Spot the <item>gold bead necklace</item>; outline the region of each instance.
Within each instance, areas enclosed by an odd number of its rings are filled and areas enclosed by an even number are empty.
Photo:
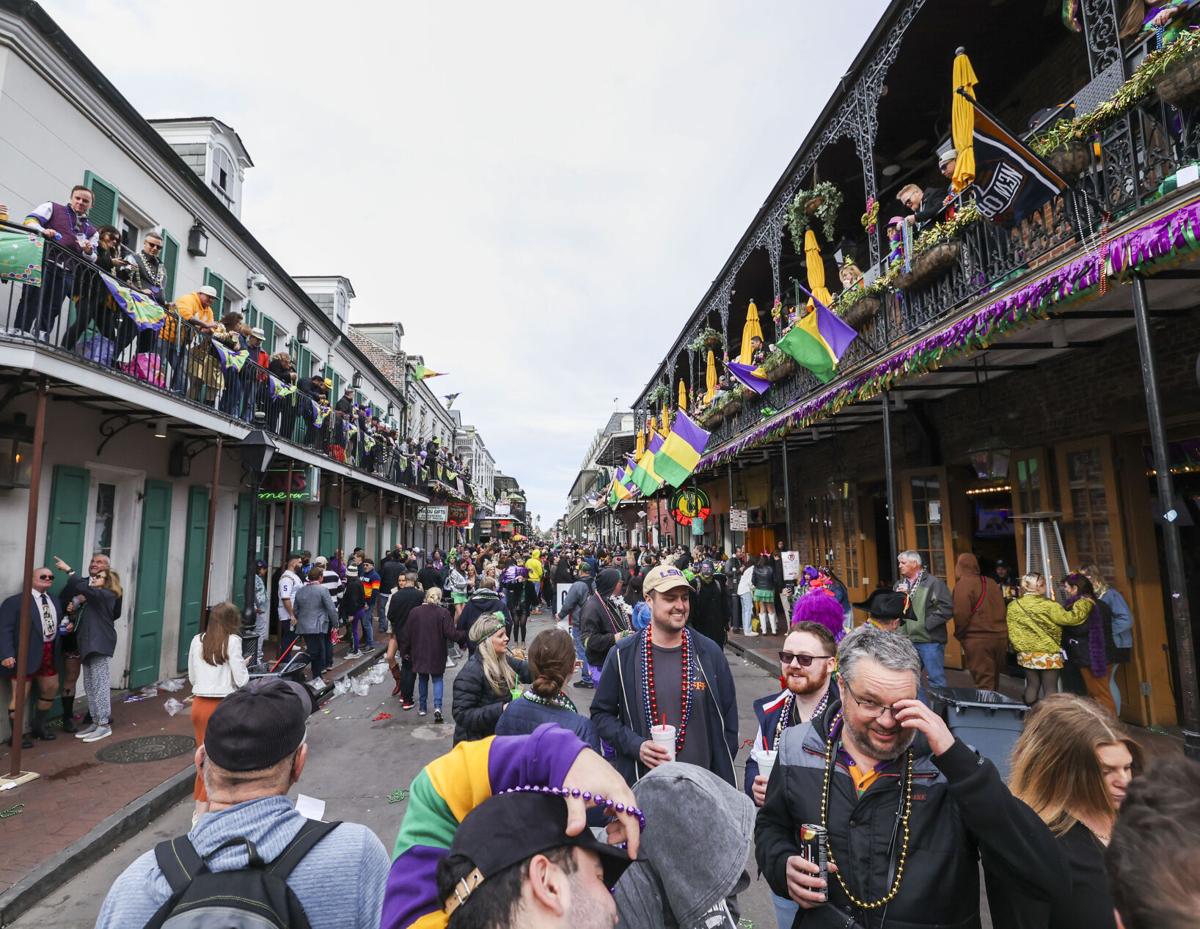
[[[906,751],[905,796],[901,824],[903,835],[894,881],[888,893],[878,900],[869,902],[860,900],[852,893],[839,870],[835,875],[843,891],[854,906],[864,910],[877,909],[886,905],[896,897],[901,885],[908,849],[910,834],[909,820],[911,811],[912,793],[913,753],[911,747]],[[842,720],[840,712],[831,727],[827,741],[825,773],[822,788],[821,811],[821,824],[828,832],[828,807],[829,791],[834,762],[834,733]],[[831,840],[828,849],[828,862],[836,867]]]

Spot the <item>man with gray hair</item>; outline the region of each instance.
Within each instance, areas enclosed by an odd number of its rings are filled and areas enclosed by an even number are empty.
[[[1052,833],[1031,809],[1011,795],[993,764],[952,735],[944,721],[916,697],[922,661],[908,638],[867,624],[846,636],[838,646],[838,686],[822,716],[785,731],[756,824],[756,860],[774,893],[795,900],[802,910],[798,924],[806,928],[899,925],[910,927],[979,927],[979,864],[1035,899],[1053,900],[1070,884],[1067,867]],[[827,840],[828,881],[821,878],[816,855],[801,847],[802,834]]]
[[[899,579],[894,590],[905,595],[904,614],[900,630],[915,646],[930,686],[941,688],[946,686],[944,655],[947,638],[947,624],[953,617],[953,600],[945,582],[926,570],[920,553],[909,549],[898,556]],[[919,696],[924,700],[924,689],[919,687]]]

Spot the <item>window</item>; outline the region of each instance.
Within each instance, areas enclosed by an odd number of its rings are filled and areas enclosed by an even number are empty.
[[[211,179],[211,183],[228,203],[233,200],[234,165],[231,157],[225,149],[219,146],[214,146],[213,153],[213,175]]]
[[[1070,515],[1067,523],[1074,550],[1072,554],[1078,562],[1094,562],[1107,577],[1119,577],[1124,566],[1119,564],[1114,552],[1113,520],[1110,514],[1105,472],[1101,449],[1096,446],[1065,452],[1066,491],[1069,497]]]
[[[141,233],[137,225],[128,217],[122,216],[120,220],[120,237],[122,245],[131,252],[136,252],[140,238]]]
[[[96,488],[96,504],[93,516],[93,551],[111,555],[112,547],[113,525],[115,509],[115,497],[116,485],[107,483],[97,483]]]
[[[912,515],[915,538],[914,549],[920,553],[929,572],[945,579],[947,567],[943,538],[943,509],[940,493],[941,481],[937,476],[912,477],[910,484],[912,499]]]

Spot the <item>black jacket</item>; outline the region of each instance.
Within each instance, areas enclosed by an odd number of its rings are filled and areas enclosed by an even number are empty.
[[[388,601],[387,618],[390,633],[396,637],[398,642],[409,614],[413,608],[421,605],[423,601],[423,593],[415,587],[400,588]]]
[[[389,557],[384,558],[379,568],[380,578],[380,592],[384,595],[390,594],[397,585],[398,579],[402,574],[406,573],[406,565],[398,558]]]
[[[591,706],[591,717],[602,739],[615,749],[613,764],[631,785],[648,772],[639,759],[640,745],[650,737],[642,695],[642,677],[640,656],[644,635],[640,634],[622,640],[611,649],[604,664]],[[713,753],[709,769],[735,787],[734,759],[738,751],[738,711],[734,681],[727,661],[719,646],[702,635],[693,635],[694,651],[699,663],[699,678],[705,685],[703,700],[708,701],[709,740]]]
[[[587,660],[590,665],[602,667],[608,653],[616,642],[615,623],[617,632],[624,631],[630,628],[623,611],[609,603],[605,603],[597,593],[593,591],[576,614]]]
[[[18,593],[5,599],[0,605],[0,661],[18,657],[21,604],[24,594]],[[33,675],[41,665],[43,650],[42,614],[40,606],[31,598],[28,619],[30,629],[26,659],[26,677]],[[47,592],[47,596],[57,624],[66,616],[63,602]],[[8,678],[17,676],[15,663],[11,669],[0,665],[0,677]],[[61,651],[62,638],[56,631],[54,656],[57,664]],[[35,593],[34,598],[41,597]]]
[[[345,589],[339,602],[339,615],[344,619],[349,619],[366,605],[365,593],[361,580],[357,578],[347,578]]]
[[[775,590],[775,572],[771,565],[760,566],[755,564],[752,574],[752,584],[755,589],[768,590]]]
[[[723,648],[726,643],[729,618],[727,601],[724,586],[721,580],[714,578],[706,583],[698,576],[694,583],[695,594],[693,599],[694,603],[689,618],[689,625],[698,632],[706,636]]]
[[[511,623],[511,618],[508,607],[503,600],[495,591],[485,588],[481,588],[473,593],[461,611],[457,625],[460,631],[468,634],[475,621],[485,614],[500,612],[504,614],[507,623]],[[468,650],[473,653],[477,647],[476,643],[471,642],[468,637],[467,646]]]
[[[441,588],[443,580],[441,572],[431,565],[427,565],[418,572],[418,580],[423,589],[427,591],[433,587],[437,587]]]
[[[453,684],[452,714],[455,724],[453,745],[465,740],[479,740],[495,734],[496,726],[506,706],[511,700],[511,694],[497,695],[486,678],[479,653],[476,651],[457,674]],[[508,663],[522,683],[530,683],[531,679],[527,662],[508,656]]]
[[[1021,894],[1055,900],[1069,882],[1065,861],[1049,829],[1028,806],[1011,795],[992,762],[978,756],[960,740],[940,756],[934,757],[920,736],[914,744],[912,804],[908,853],[898,894],[886,907],[886,929],[976,929],[980,928],[978,875],[981,855],[986,871],[1005,874],[1019,885]],[[786,897],[786,860],[798,852],[798,827],[804,823],[821,823],[827,735],[840,703],[833,699],[819,722],[787,729],[755,826],[755,855],[760,870],[775,893]],[[839,766],[830,778],[827,825],[832,852],[847,883],[859,898],[877,900],[890,890],[891,862],[889,852],[900,795],[900,777],[882,776],[859,797],[848,773]],[[836,879],[830,879],[830,905],[802,911],[793,926],[803,929],[843,926],[852,905]],[[882,910],[857,911],[856,921],[866,929],[880,926]]]

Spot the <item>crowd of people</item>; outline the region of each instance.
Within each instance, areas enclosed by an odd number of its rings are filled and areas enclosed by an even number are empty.
[[[453,721],[453,748],[416,778],[390,864],[380,841],[364,826],[334,823],[317,834],[284,798],[305,767],[304,721],[322,690],[248,672],[258,654],[232,603],[216,607],[188,652],[197,744],[196,818],[189,834],[135,861],[107,895],[99,926],[145,926],[156,913],[215,904],[220,891],[170,862],[202,859],[236,885],[248,879],[246,851],[231,840],[248,839],[265,862],[284,861],[278,888],[247,887],[238,897],[299,909],[311,926],[488,927],[557,925],[736,926],[749,854],[769,887],[780,927],[978,926],[982,874],[995,927],[1183,927],[1200,918],[1195,878],[1200,854],[1200,768],[1185,760],[1153,763],[1112,713],[1106,666],[1114,601],[1090,579],[1092,565],[1065,578],[1057,601],[1032,574],[1012,584],[980,575],[973,559],[960,560],[953,594],[908,551],[898,558],[898,585],[851,605],[835,573],[811,565],[783,578],[772,555],[496,540],[430,552],[392,548],[376,563],[367,553],[294,554],[273,583],[259,570],[259,613],[274,599],[281,651],[304,651],[316,678],[328,672],[332,643],[345,637],[355,655],[384,643],[401,708]],[[946,629],[964,610],[967,666],[1000,661],[1001,620],[1036,688],[1027,722],[1013,748],[1008,782],[931,708],[926,689],[939,684]],[[58,683],[38,674],[68,648],[80,655],[96,734],[108,724],[105,690],[102,625],[120,612],[119,581],[99,558],[83,579],[67,572],[66,605],[41,596],[55,578],[50,568],[35,571],[33,620],[44,644],[27,668],[37,686],[38,734]],[[756,632],[778,637],[779,683],[751,695],[756,731],[742,733],[734,674],[725,653],[730,631]],[[1059,692],[1063,678],[1050,673],[1053,630],[1072,632],[1056,648],[1088,663],[1081,693]],[[11,673],[8,649],[19,597],[0,604],[0,669]],[[349,887],[314,894],[313,878],[332,868],[357,875]],[[445,671],[459,661],[448,709],[443,703]],[[1147,855],[1176,865],[1175,878],[1145,864]],[[577,707],[571,693],[594,689],[590,708]],[[544,616],[540,633],[530,635],[529,618]]]

